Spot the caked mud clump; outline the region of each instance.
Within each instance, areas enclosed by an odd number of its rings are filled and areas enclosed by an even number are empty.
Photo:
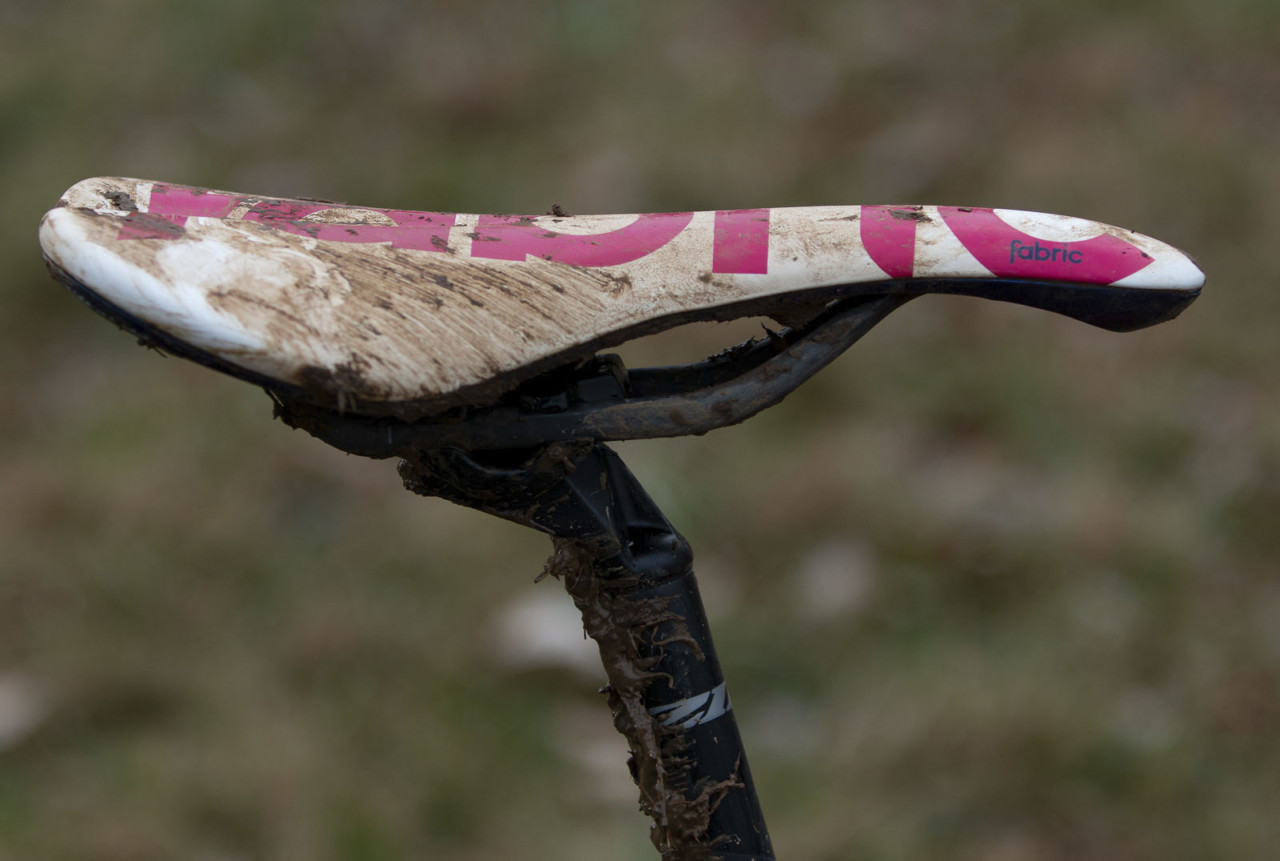
[[[710,858],[714,842],[707,838],[710,816],[728,791],[740,785],[732,780],[691,787],[684,735],[680,728],[664,727],[648,713],[643,696],[650,683],[661,676],[652,670],[660,657],[642,657],[641,646],[644,633],[660,625],[676,625],[675,638],[686,639],[678,634],[681,619],[669,611],[665,600],[632,600],[625,595],[625,584],[609,581],[607,589],[593,567],[591,554],[578,542],[554,538],[554,551],[542,573],[561,580],[581,613],[586,633],[596,642],[609,682],[604,689],[616,729],[627,738],[631,753],[628,764],[640,792],[640,809],[652,819],[651,839],[666,861],[702,861]]]

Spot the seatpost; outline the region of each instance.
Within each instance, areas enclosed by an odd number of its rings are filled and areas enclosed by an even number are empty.
[[[774,856],[693,572],[691,549],[614,452],[601,443],[582,441],[548,446],[528,452],[467,453],[459,449],[432,450],[404,459],[400,468],[407,487],[420,494],[443,497],[551,534],[556,548],[545,572],[562,580],[583,616],[585,630],[597,643],[610,684],[605,688],[616,728],[627,738],[631,751],[630,768],[641,793],[640,808],[652,818],[651,838],[666,860],[716,859],[766,861]]]

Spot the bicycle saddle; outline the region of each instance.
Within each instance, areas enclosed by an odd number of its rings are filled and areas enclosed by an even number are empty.
[[[287,419],[352,451],[381,457],[407,441],[503,448],[584,436],[607,439],[698,433],[739,420],[776,401],[907,298],[926,293],[965,294],[1037,306],[1113,330],[1131,330],[1173,318],[1197,296],[1205,277],[1187,256],[1164,243],[1126,230],[1064,216],[985,208],[938,206],[839,206],[629,215],[547,216],[474,215],[358,207],[328,201],[272,198],[122,178],[97,178],[74,185],[44,218],[39,238],[51,272],[91,306],[151,345],[262,385],[278,400]],[[596,350],[686,322],[750,316],[769,316],[789,327],[693,366],[629,371]]]

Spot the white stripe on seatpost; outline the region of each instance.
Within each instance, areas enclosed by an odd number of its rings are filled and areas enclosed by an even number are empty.
[[[722,716],[733,708],[728,694],[726,682],[722,682],[711,690],[677,702],[652,708],[648,711],[654,718],[662,718],[662,725],[667,727],[678,726],[685,729],[710,722]]]

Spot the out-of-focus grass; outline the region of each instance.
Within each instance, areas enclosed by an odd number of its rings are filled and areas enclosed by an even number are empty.
[[[72,181],[96,174],[135,175],[257,192],[310,195],[390,206],[491,211],[620,211],[921,200],[1063,211],[1127,225],[1188,248],[1211,276],[1207,294],[1177,323],[1122,337],[1019,308],[938,298],[912,304],[775,411],[706,438],[629,444],[620,448],[695,545],[723,658],[780,853],[792,858],[1270,859],[1279,840],[1280,762],[1273,740],[1280,721],[1280,412],[1277,405],[1280,73],[1273,2],[1163,3],[554,3],[25,3],[0,1],[0,249],[0,629],[0,858],[648,858],[643,819],[584,756],[592,713],[608,724],[591,682],[564,670],[516,670],[493,656],[491,629],[503,605],[532,593],[546,540],[494,520],[401,492],[390,466],[346,457],[270,421],[267,399],[237,382],[139,350],[60,291],[43,273],[33,234],[40,215]],[[743,330],[715,325],[635,346],[630,355],[653,361],[715,350]]]

